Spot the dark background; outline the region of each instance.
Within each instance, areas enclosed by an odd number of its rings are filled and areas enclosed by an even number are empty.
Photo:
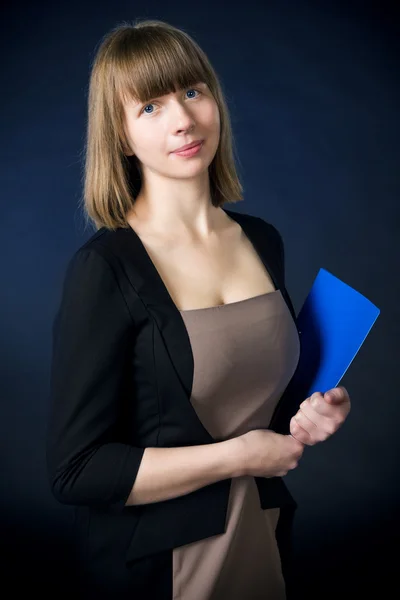
[[[186,30],[207,53],[221,80],[230,108],[245,201],[225,208],[258,215],[275,224],[285,240],[287,287],[298,313],[321,266],[366,296],[382,311],[342,382],[349,392],[353,408],[344,426],[328,441],[306,449],[298,468],[284,479],[299,504],[294,532],[295,578],[299,598],[328,598],[353,592],[384,599],[393,585],[397,589],[395,560],[400,537],[397,519],[399,504],[399,371],[400,297],[399,274],[400,188],[399,165],[399,15],[394,2],[249,2],[233,5],[220,2],[125,2],[86,2],[8,4],[2,11],[1,162],[2,195],[1,310],[1,518],[2,584],[10,582],[13,592],[74,592],[75,556],[71,533],[72,508],[58,504],[50,493],[45,466],[45,438],[48,404],[52,321],[58,305],[66,264],[72,254],[93,232],[85,228],[78,204],[81,195],[82,157],[86,123],[89,66],[100,38],[120,21],[141,17],[162,19]]]

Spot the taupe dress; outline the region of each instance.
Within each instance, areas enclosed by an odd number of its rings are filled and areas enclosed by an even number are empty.
[[[230,439],[253,429],[268,428],[274,409],[297,366],[300,351],[297,329],[280,290],[232,303],[206,308],[180,311],[189,335],[194,359],[194,374],[191,401],[200,419],[212,436]],[[226,529],[224,533],[173,549],[173,600],[284,600],[286,595],[275,531],[280,508],[261,509],[256,483],[253,476],[243,476],[232,479],[226,522]]]

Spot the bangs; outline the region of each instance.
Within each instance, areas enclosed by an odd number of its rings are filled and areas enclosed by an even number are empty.
[[[178,38],[167,31],[154,29],[150,31],[145,28],[135,30],[135,35],[125,40],[123,51],[118,54],[118,64],[114,65],[113,74],[115,89],[123,103],[130,100],[142,103],[156,97],[162,96],[191,86],[200,82],[208,83],[211,78],[209,72],[192,42],[188,42],[184,36]]]

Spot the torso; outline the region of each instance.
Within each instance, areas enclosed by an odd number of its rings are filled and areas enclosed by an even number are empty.
[[[187,310],[204,308],[236,302],[255,296],[275,291],[275,287],[255,249],[239,225],[223,212],[219,232],[211,241],[188,244],[176,239],[165,240],[146,231],[142,223],[130,216],[128,221],[141,240],[175,304],[179,310]]]

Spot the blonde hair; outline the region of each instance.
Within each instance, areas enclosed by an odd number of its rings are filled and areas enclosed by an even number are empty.
[[[125,217],[140,191],[141,179],[140,165],[135,156],[126,156],[125,152],[129,147],[124,127],[123,99],[130,98],[142,102],[180,89],[184,89],[201,80],[207,84],[217,103],[220,113],[220,141],[209,170],[211,199],[214,206],[219,207],[225,202],[234,203],[243,199],[243,190],[236,171],[233,150],[233,137],[229,114],[220,83],[206,55],[192,38],[185,32],[165,22],[156,20],[136,20],[131,24],[125,21],[104,36],[93,61],[89,83],[87,131],[83,175],[83,210],[86,222],[91,222],[96,231],[102,227],[112,230],[129,227]]]

